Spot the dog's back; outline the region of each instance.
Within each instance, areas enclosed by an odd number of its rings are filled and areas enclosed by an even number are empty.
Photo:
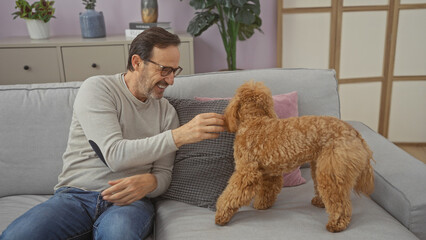
[[[349,124],[334,117],[322,116],[306,116],[283,119],[270,118],[266,117],[253,118],[240,123],[239,129],[236,135],[236,142],[241,142],[241,144],[236,144],[236,148],[247,148],[242,151],[251,151],[260,156],[265,156],[272,155],[273,158],[280,159],[285,162],[285,168],[280,170],[288,171],[304,163],[316,159],[322,148],[328,145],[342,145],[351,142],[358,143],[359,146],[367,149],[366,152],[372,153],[358,132]],[[261,157],[257,158],[261,161]]]

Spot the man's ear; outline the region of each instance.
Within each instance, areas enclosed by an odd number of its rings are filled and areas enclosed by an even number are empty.
[[[133,55],[132,56],[132,65],[135,70],[142,66],[143,65],[143,61],[139,55],[135,54]]]

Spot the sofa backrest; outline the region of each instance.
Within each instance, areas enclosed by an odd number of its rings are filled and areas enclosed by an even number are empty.
[[[23,194],[52,194],[54,186],[57,182],[57,178],[62,168],[62,155],[65,151],[72,114],[72,106],[79,87],[82,83],[74,82],[72,83],[38,84],[26,85],[0,85],[0,196]]]
[[[243,83],[252,79],[256,81],[260,81],[264,82],[266,86],[270,88],[273,94],[282,94],[297,91],[298,95],[298,101],[299,115],[326,115],[340,117],[340,109],[337,85],[337,81],[334,70],[296,69],[265,69],[234,71],[218,72],[185,76],[175,78],[174,85],[166,89],[165,96],[179,98],[210,97],[232,97],[239,86]]]
[[[71,82],[67,83],[57,83],[22,85],[0,85],[0,197],[9,195],[26,194],[53,194],[53,188],[57,183],[57,178],[62,168],[62,156],[66,148],[74,100],[81,82]],[[339,117],[339,104],[335,74],[334,70],[282,69],[264,69],[262,70],[247,70],[231,72],[220,72],[177,77],[173,86],[167,88],[165,96],[182,98],[205,97],[232,97],[235,91],[242,83],[251,79],[264,82],[271,90],[273,94],[278,94],[298,91],[300,115],[329,115]]]

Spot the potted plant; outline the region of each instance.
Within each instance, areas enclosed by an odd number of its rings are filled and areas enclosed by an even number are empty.
[[[83,0],[83,5],[85,5],[86,12],[80,13],[80,25],[83,39],[84,38],[98,38],[105,37],[106,35],[105,24],[103,14],[104,13],[95,11],[96,0]]]
[[[190,22],[187,28],[187,32],[196,37],[200,35],[211,26],[215,24],[218,26],[225,50],[226,50],[228,70],[236,70],[236,46],[237,40],[243,41],[251,37],[254,33],[255,29],[263,33],[260,28],[262,21],[260,17],[260,5],[259,0],[190,0],[190,5],[198,11]]]
[[[47,39],[50,35],[49,22],[51,18],[55,18],[54,16],[55,8],[53,8],[54,1],[43,0],[37,1],[32,4],[25,0],[18,0],[14,2],[16,3],[15,9],[20,9],[12,14],[15,20],[18,16],[19,17],[26,20],[27,28],[31,39]]]

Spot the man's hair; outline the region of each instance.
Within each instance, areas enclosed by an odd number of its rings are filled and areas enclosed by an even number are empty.
[[[151,27],[140,34],[133,40],[130,47],[128,59],[127,70],[134,71],[132,63],[132,56],[135,54],[139,55],[143,61],[150,59],[152,56],[152,51],[154,47],[163,48],[168,47],[172,45],[177,47],[181,42],[178,36],[169,32],[162,28],[158,27]]]

